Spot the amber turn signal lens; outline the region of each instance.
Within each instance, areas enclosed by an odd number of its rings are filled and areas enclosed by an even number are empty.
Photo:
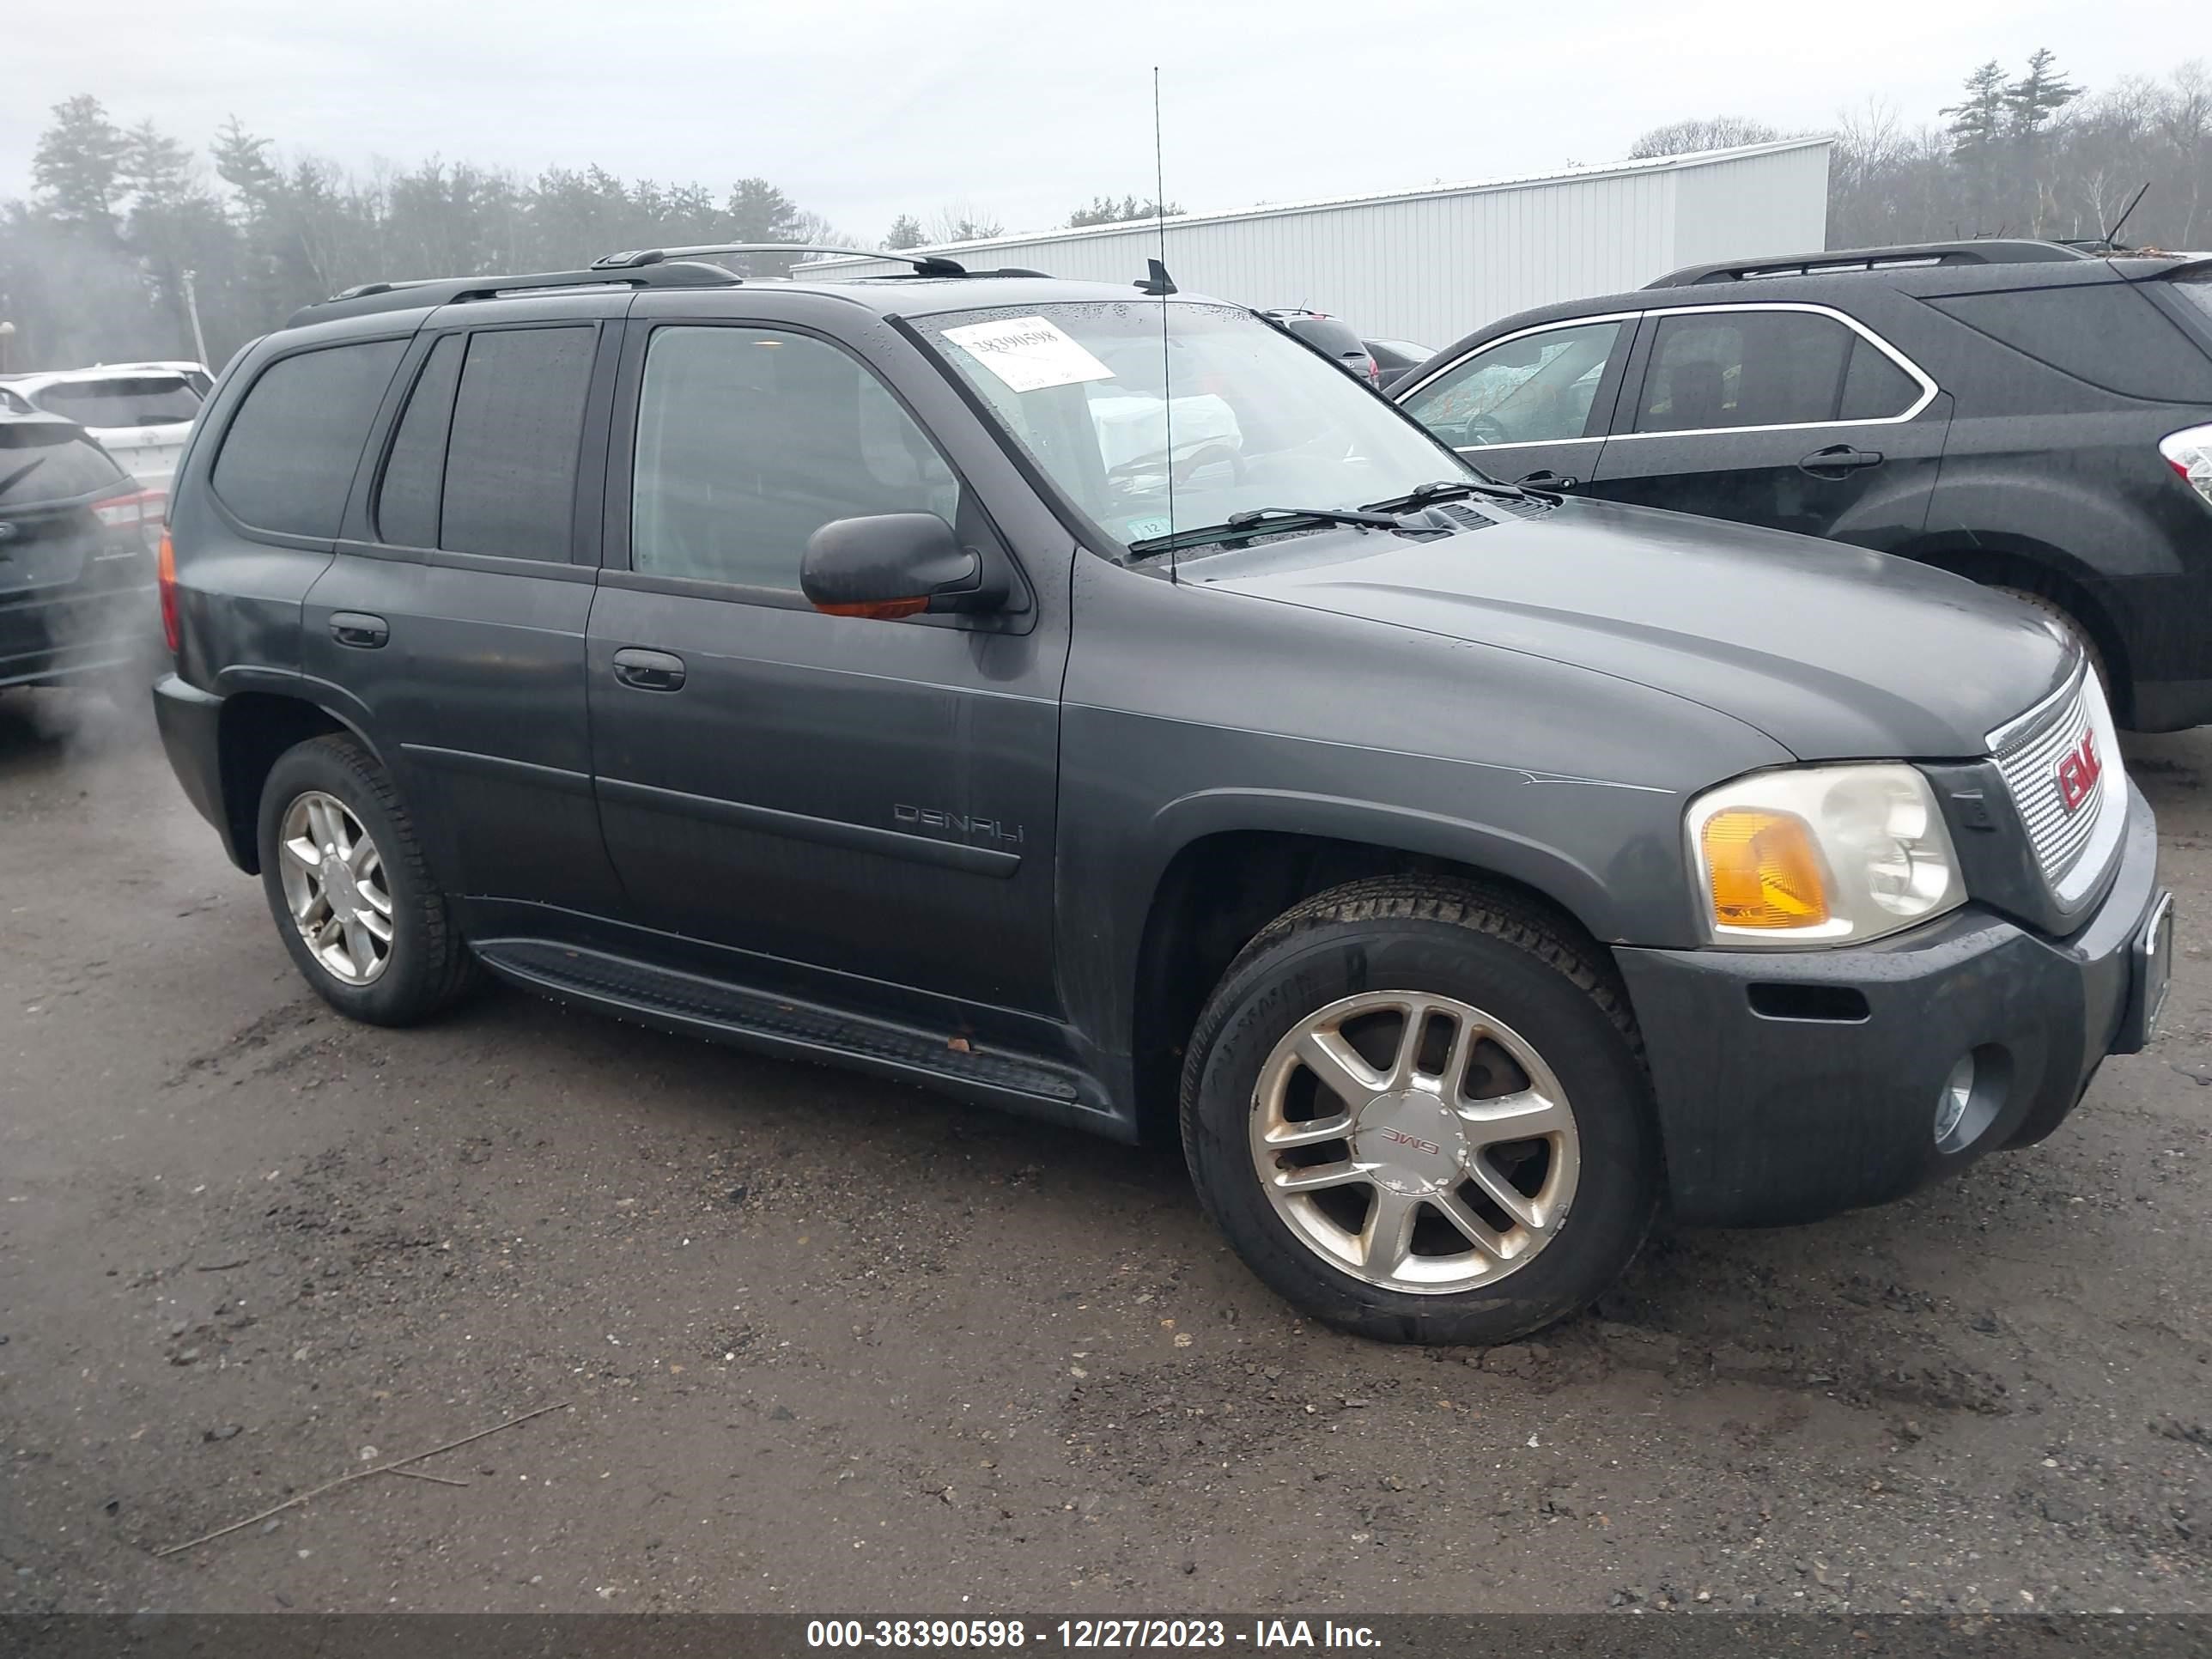
[[[1714,919],[1723,927],[1752,928],[1798,928],[1820,925],[1830,919],[1821,859],[1808,824],[1791,813],[1747,807],[1723,810],[1706,821],[1700,834],[1701,848],[1710,883]]]
[[[165,528],[161,536],[158,546],[156,575],[159,611],[167,647],[173,657],[179,652],[180,642],[180,629],[177,599],[175,560],[170,535]]]
[[[928,609],[929,599],[924,596],[878,602],[838,603],[813,602],[813,608],[824,614],[876,620],[896,620],[923,613]]]

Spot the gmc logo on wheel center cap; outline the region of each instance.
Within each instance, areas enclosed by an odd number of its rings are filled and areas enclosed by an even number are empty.
[[[1439,1155],[1443,1149],[1438,1143],[1409,1134],[1395,1127],[1384,1127],[1379,1132],[1382,1137],[1388,1141],[1409,1146],[1426,1154]]]
[[[2063,808],[2070,816],[2093,795],[2101,774],[2101,762],[2095,751],[2094,732],[2085,729],[2078,747],[2064,755],[2058,763],[2056,774],[2058,790]]]

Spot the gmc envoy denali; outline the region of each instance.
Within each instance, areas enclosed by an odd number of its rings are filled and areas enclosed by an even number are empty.
[[[1132,291],[916,259],[913,274],[847,282],[743,281],[718,247],[609,256],[586,272],[371,285],[307,308],[230,365],[181,461],[158,586],[174,668],[155,694],[169,759],[318,993],[357,1019],[422,1021],[489,974],[651,1025],[847,1064],[1128,1140],[1178,1134],[1202,1202],[1255,1273],[1304,1311],[1376,1337],[1501,1341],[1583,1308],[1622,1272],[1662,1204],[1686,1223],[1772,1224],[1877,1202],[2052,1132],[2106,1056],[2145,1045],[2164,990],[2172,928],[2149,810],[2127,778],[2099,682],[2055,624],[1959,577],[1848,545],[1495,483],[1321,356],[1246,309],[1175,294],[1164,270]]]

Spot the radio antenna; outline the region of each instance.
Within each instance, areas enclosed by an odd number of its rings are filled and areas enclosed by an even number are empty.
[[[1176,289],[1168,275],[1165,260],[1166,234],[1159,67],[1152,67],[1152,100],[1154,107],[1156,189],[1154,203],[1158,254],[1153,264],[1149,286],[1157,291],[1159,298],[1163,378],[1164,436],[1168,528],[1170,538],[1176,529],[1174,499],[1176,464],[1172,437],[1173,404],[1169,327],[1169,298]],[[1171,542],[1169,553],[1169,570],[1171,584],[1179,580],[1177,553]]]

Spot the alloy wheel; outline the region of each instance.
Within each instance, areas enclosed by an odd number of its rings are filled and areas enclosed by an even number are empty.
[[[1490,1285],[1526,1265],[1557,1236],[1572,1200],[1581,1165],[1576,1119],[1563,1087],[1533,1046],[1502,1021],[1459,1000],[1428,993],[1382,990],[1336,1000],[1302,1019],[1276,1044],[1259,1073],[1249,1141],[1256,1173],[1275,1211],[1299,1240],[1334,1268],[1385,1290],[1443,1295]]]
[[[336,795],[312,789],[296,796],[286,809],[278,834],[283,890],[291,917],[309,951],[322,969],[343,985],[363,988],[377,980],[390,962],[393,942],[392,902],[380,850],[358,818]]]

